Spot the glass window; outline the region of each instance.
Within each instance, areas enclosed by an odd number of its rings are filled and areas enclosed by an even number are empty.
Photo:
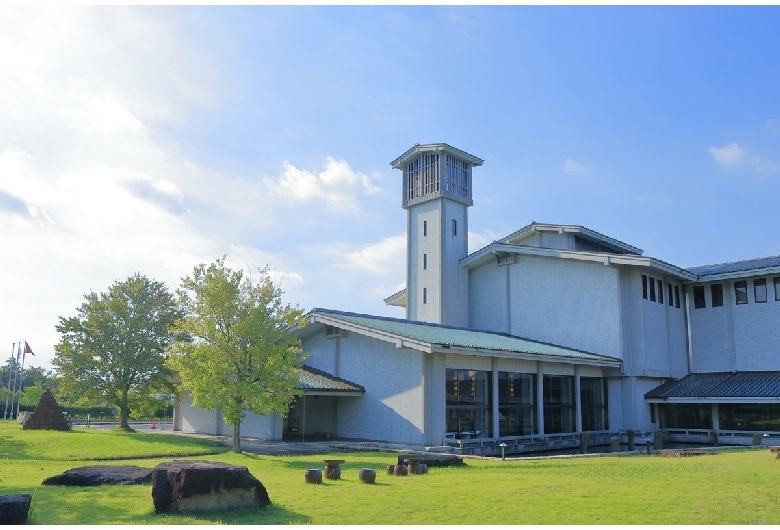
[[[693,429],[712,429],[712,406],[709,404],[665,404],[665,409],[666,427],[670,428]],[[722,424],[720,428],[725,428]]]
[[[668,297],[667,295],[668,300],[668,304],[669,306],[673,306],[673,289],[671,284],[667,283]]]
[[[427,235],[427,221],[424,221],[423,224],[423,236],[426,237]]]
[[[544,433],[548,434],[572,432],[576,431],[575,418],[574,376],[567,376],[545,375],[543,379]]]
[[[452,221],[452,235],[455,236],[457,235],[457,222],[454,218]]]
[[[767,296],[766,279],[753,279],[754,293],[754,298],[756,303],[763,303],[767,301]]]
[[[648,297],[648,293],[647,276],[643,274],[642,276],[641,274],[642,284],[642,291],[643,299],[647,299]]]
[[[780,301],[780,277],[776,277],[773,279],[775,295],[775,299],[776,301]]]
[[[675,299],[675,306],[676,308],[680,308],[680,301],[679,286],[675,285],[674,287]]]
[[[528,373],[498,372],[499,393],[499,436],[519,436],[537,434],[537,413],[536,409],[537,379],[536,374]]]
[[[427,304],[427,288],[423,288],[423,304]]]
[[[427,270],[427,255],[425,252],[423,255],[423,269],[426,270]]]
[[[693,286],[694,308],[698,309],[706,307],[704,291],[704,286]]]
[[[607,382],[605,378],[594,378],[582,377],[580,380],[581,412],[582,416],[582,431],[600,431],[609,429],[608,413]]]
[[[664,300],[663,299],[663,287],[662,280],[658,278],[657,282],[658,290],[657,288],[658,296],[658,302],[662,304],[663,304]]]
[[[458,369],[446,369],[446,389],[447,407],[446,422],[447,434],[459,438],[488,438],[492,436],[492,376],[490,372]]]
[[[655,283],[655,279],[653,277],[649,277],[649,299],[652,301],[656,301]]]
[[[776,431],[780,430],[780,404],[721,404],[718,408],[721,428],[726,429],[763,432],[768,431]]]
[[[738,281],[734,283],[735,291],[736,304],[748,304],[747,285],[746,281]]]
[[[723,290],[721,284],[712,284],[711,289],[712,307],[719,307],[723,306]]]

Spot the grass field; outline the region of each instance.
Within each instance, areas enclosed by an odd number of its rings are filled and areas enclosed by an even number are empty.
[[[33,493],[30,524],[48,524],[392,524],[778,524],[780,520],[780,492],[776,486],[780,464],[767,449],[724,450],[713,455],[672,458],[649,455],[513,461],[469,460],[464,468],[432,468],[427,475],[399,477],[385,475],[384,467],[396,460],[396,454],[371,452],[339,453],[330,457],[345,459],[341,480],[314,485],[304,484],[304,469],[320,466],[327,455],[280,457],[225,453],[189,457],[246,466],[265,485],[273,504],[267,509],[185,515],[155,515],[149,486],[104,486],[88,488],[40,485],[44,478],[109,457],[128,456],[139,459],[104,462],[150,467],[183,454],[210,453],[220,449],[203,440],[170,435],[84,430],[63,433],[47,431],[23,431],[13,422],[0,421],[0,494]],[[358,469],[371,466],[377,470],[377,484],[369,485],[358,482]]]

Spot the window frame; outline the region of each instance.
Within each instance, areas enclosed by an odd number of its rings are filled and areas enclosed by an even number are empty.
[[[648,299],[648,279],[647,275],[643,274],[641,275],[642,285],[642,289],[643,299]]]
[[[706,300],[704,286],[702,285],[696,285],[692,287],[692,292],[694,304],[694,309],[701,309],[706,308]]]
[[[780,301],[780,277],[774,277],[773,280],[775,296],[775,301]]]
[[[663,284],[662,280],[661,279],[657,279],[657,302],[663,305],[664,301]]]
[[[753,280],[754,294],[754,303],[766,303],[768,299],[768,295],[766,283],[766,278],[757,278]],[[763,290],[762,297],[763,299],[759,298],[759,286],[763,286]]]
[[[722,307],[724,304],[723,292],[723,288],[722,284],[719,283],[710,285],[711,295],[711,307]]]
[[[749,303],[747,285],[747,280],[743,280],[734,282],[735,300],[735,305],[744,305]],[[741,292],[744,296],[744,301],[742,296],[740,296]]]
[[[654,302],[656,301],[655,282],[655,278],[651,277],[648,277],[649,289],[649,299],[650,301]]]

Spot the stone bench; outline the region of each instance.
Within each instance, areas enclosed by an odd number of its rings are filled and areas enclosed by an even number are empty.
[[[10,495],[0,495],[0,525],[21,525],[27,523],[28,516],[32,498],[32,494],[14,494]]]

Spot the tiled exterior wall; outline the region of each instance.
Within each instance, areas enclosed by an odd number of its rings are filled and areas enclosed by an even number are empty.
[[[743,279],[747,282],[748,304],[735,304],[734,280],[696,284],[704,286],[706,308],[695,309],[693,303],[692,286],[687,287],[690,302],[691,326],[694,372],[755,371],[780,370],[780,301],[775,300],[772,276],[757,276]],[[767,282],[767,301],[763,303],[756,303],[752,281],[756,278],[764,278]],[[723,284],[724,306],[712,308],[711,283]]]
[[[359,397],[339,397],[338,424],[337,434],[343,437],[392,442],[423,443],[422,437],[424,414],[422,353],[404,348],[397,348],[392,344],[350,332],[346,338],[339,339],[339,374],[333,374],[366,387],[366,393]],[[304,342],[304,349],[311,353],[306,363],[313,367],[324,370],[334,365],[333,356],[324,345],[316,345],[322,341],[335,341],[318,336]]]
[[[512,297],[510,308],[511,334],[613,357],[621,358],[618,270],[598,263],[526,256],[521,256],[517,264],[508,265]]]

